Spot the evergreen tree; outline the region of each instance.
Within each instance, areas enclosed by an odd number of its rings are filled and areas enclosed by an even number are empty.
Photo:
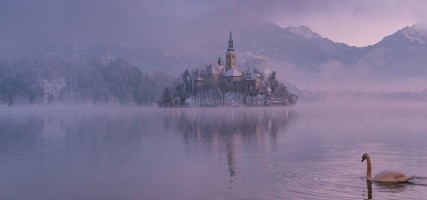
[[[173,105],[172,96],[170,90],[170,89],[171,88],[167,87],[165,88],[164,89],[162,95],[159,101],[158,100],[158,105],[162,107],[171,107]]]
[[[276,89],[279,84],[279,83],[276,78],[276,73],[277,72],[273,71],[272,72],[268,78],[267,77],[267,82],[268,88],[269,86],[272,91],[272,93],[274,93]]]

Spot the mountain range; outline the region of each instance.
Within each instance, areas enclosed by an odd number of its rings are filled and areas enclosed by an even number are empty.
[[[224,24],[222,20],[209,22],[195,19],[167,18],[160,18],[148,27],[144,27],[134,31],[131,36],[120,39],[105,38],[105,40],[97,43],[78,40],[77,35],[73,40],[55,39],[63,42],[59,45],[56,43],[43,47],[41,51],[30,52],[31,48],[24,47],[15,49],[23,55],[53,55],[71,58],[90,57],[119,57],[139,66],[146,73],[161,71],[179,75],[184,69],[202,68],[217,61],[219,56],[224,61],[230,31],[232,32],[235,48],[237,52],[237,66],[241,71],[251,68],[256,68],[267,73],[273,70],[278,72],[278,76],[303,88],[315,85],[325,89],[332,88],[341,85],[346,86],[338,89],[353,88],[363,90],[378,85],[379,89],[400,87],[415,90],[423,89],[425,85],[423,81],[427,76],[427,32],[416,26],[408,26],[384,38],[376,44],[364,47],[357,47],[335,42],[318,34],[306,26],[292,27],[281,27],[272,22],[256,20],[237,20]],[[13,48],[0,50],[11,54]]]

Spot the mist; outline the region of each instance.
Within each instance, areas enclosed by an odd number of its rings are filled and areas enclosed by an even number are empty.
[[[259,199],[374,199],[423,199],[427,194],[427,145],[427,49],[426,0],[393,1],[387,0],[268,0],[220,0],[216,1],[172,0],[0,0],[0,175],[0,194],[5,199]],[[377,172],[384,170],[397,170],[410,178],[410,184],[372,182],[367,169]],[[359,159],[365,152],[371,154],[373,169]],[[233,63],[235,57],[237,65],[231,66],[224,63]]]
[[[0,7],[0,59],[5,63],[21,62],[23,60],[31,60],[43,63],[82,63],[86,64],[67,64],[86,66],[91,60],[111,58],[121,59],[136,67],[144,74],[148,76],[154,73],[167,74],[167,77],[177,77],[185,69],[200,69],[209,64],[215,63],[219,56],[224,58],[229,32],[233,32],[238,59],[238,69],[243,71],[249,68],[256,68],[267,74],[277,70],[278,77],[286,82],[288,86],[296,88],[298,93],[309,92],[356,92],[381,93],[406,92],[421,93],[425,89],[427,72],[424,66],[426,46],[425,24],[422,24],[424,1],[391,2],[382,0],[372,1],[339,1],[333,0],[321,2],[303,1],[272,1],[268,3],[257,1],[229,1],[203,2],[184,0],[171,2],[148,0],[103,1],[93,0],[84,1],[48,0],[35,1],[27,0],[17,1],[5,0]],[[397,38],[405,28],[409,26],[409,31],[416,31],[417,38],[412,42],[413,37],[401,37],[399,41],[412,40],[409,42],[394,43],[386,37]],[[61,64],[53,64],[58,68],[67,68]]]

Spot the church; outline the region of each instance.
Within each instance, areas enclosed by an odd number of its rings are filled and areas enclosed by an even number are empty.
[[[276,80],[274,71],[265,82],[263,77],[256,68],[250,71],[248,67],[237,66],[237,54],[234,46],[232,32],[230,31],[227,48],[225,54],[225,61],[224,64],[220,56],[215,64],[207,64],[203,70],[196,70],[192,71],[193,75],[192,90],[193,97],[187,103],[197,105],[282,105],[294,105],[298,97],[288,91],[285,85]],[[246,69],[242,71],[239,70]]]
[[[216,64],[211,64],[207,65],[205,70],[202,74],[202,76],[198,78],[198,85],[201,86],[205,85],[209,82],[210,83],[216,83],[225,82],[226,90],[232,90],[236,91],[236,85],[244,86],[251,90],[255,92],[254,90],[259,90],[262,83],[262,77],[259,73],[251,74],[245,74],[239,71],[236,65],[237,61],[237,57],[233,42],[232,32],[230,32],[227,49],[225,55],[225,68],[220,57]]]

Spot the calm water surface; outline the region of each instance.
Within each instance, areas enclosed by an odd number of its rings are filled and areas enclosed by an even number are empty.
[[[353,199],[427,199],[427,104],[379,104],[350,106],[312,105],[301,104],[293,107],[245,108],[193,108],[167,109],[136,107],[11,107],[0,107],[0,199],[146,199],[161,200],[174,199],[181,200],[196,199]],[[385,170],[397,170],[416,177],[411,184],[366,184],[366,163],[360,163],[363,152],[369,152],[373,163],[373,173]]]

